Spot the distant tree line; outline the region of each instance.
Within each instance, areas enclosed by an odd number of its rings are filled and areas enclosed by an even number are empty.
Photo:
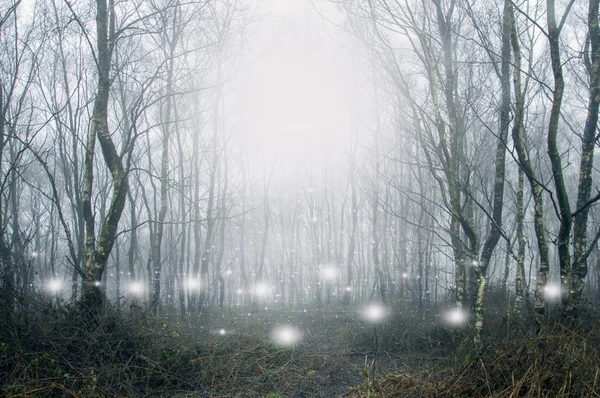
[[[20,1],[3,1],[0,10],[0,238],[1,306],[11,312],[38,300],[79,303],[96,312],[108,301],[121,311],[129,301],[143,302],[148,311],[193,323],[208,307],[325,306],[335,301],[346,305],[371,300],[427,312],[443,302],[474,313],[475,331],[483,329],[486,294],[493,284],[515,295],[514,310],[524,312],[530,304],[540,321],[557,299],[564,316],[575,320],[587,301],[598,299],[600,274],[597,148],[600,92],[600,35],[597,0],[556,4],[554,0],[481,2],[461,0],[342,0],[334,2],[344,18],[340,27],[364,47],[364,76],[374,103],[340,146],[345,150],[344,164],[306,160],[304,178],[286,182],[267,160],[259,173],[251,167],[242,138],[228,119],[228,87],[236,72],[236,57],[244,32],[256,12],[240,0],[198,1],[163,0],[116,2],[112,0],[35,2],[35,12]]]

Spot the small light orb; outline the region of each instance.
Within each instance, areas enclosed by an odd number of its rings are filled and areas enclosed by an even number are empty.
[[[224,329],[219,329],[218,333],[220,334],[218,335],[224,336],[226,334],[226,330]]]
[[[547,300],[556,300],[560,299],[562,292],[561,285],[556,283],[548,283],[544,288],[544,295]]]
[[[35,251],[31,252],[31,257],[33,258],[37,258],[39,256],[39,252]]]
[[[336,279],[338,275],[338,271],[336,267],[332,266],[326,266],[321,269],[321,273],[322,279],[326,280],[327,281],[332,281]]]
[[[94,286],[99,287],[101,286],[101,281],[94,281]]]
[[[239,295],[243,294],[243,290],[242,289],[238,289],[237,292],[238,296]]]
[[[378,323],[382,321],[386,318],[387,314],[386,308],[382,304],[374,303],[369,305],[363,309],[362,314],[365,320],[372,323]]]
[[[452,308],[444,313],[444,319],[447,324],[453,326],[460,326],[465,324],[468,319],[468,314],[464,310],[457,308]]]
[[[144,284],[138,281],[134,282],[131,282],[128,287],[128,292],[133,295],[139,295],[143,293],[144,291]]]
[[[408,273],[403,273],[402,276],[404,279],[408,278],[409,274],[408,276]]]
[[[63,281],[57,278],[53,278],[47,282],[47,290],[50,292],[55,294],[61,291],[62,289]]]
[[[271,333],[271,337],[275,344],[281,346],[291,346],[297,343],[301,340],[302,336],[301,332],[298,328],[288,325],[283,325],[277,327],[273,329]]]
[[[185,286],[188,290],[192,290],[199,289],[201,284],[199,279],[190,277],[185,282]]]
[[[348,286],[345,288],[346,293],[347,292],[351,292],[352,291],[352,287]]]
[[[257,296],[261,297],[265,297],[266,296],[270,293],[271,289],[270,286],[264,283],[258,283],[254,288],[254,292]]]
[[[227,273],[225,274],[229,276],[232,275],[232,270],[228,269],[230,270],[228,270],[224,273]]]

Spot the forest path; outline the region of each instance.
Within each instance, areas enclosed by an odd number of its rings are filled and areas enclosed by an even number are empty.
[[[377,350],[377,335],[379,326],[370,324],[362,320],[354,308],[336,307],[326,307],[321,309],[310,308],[297,310],[272,309],[224,311],[207,314],[203,323],[203,332],[227,349],[230,360],[226,368],[235,368],[235,383],[231,384],[231,394],[222,397],[291,397],[295,398],[324,397],[329,398],[343,396],[349,388],[365,381],[365,363],[373,376],[373,366],[377,377],[388,371],[398,371],[399,359]],[[281,347],[271,343],[272,330],[283,325],[294,327],[302,333],[301,339],[293,346]],[[240,383],[246,387],[243,393],[237,390]]]

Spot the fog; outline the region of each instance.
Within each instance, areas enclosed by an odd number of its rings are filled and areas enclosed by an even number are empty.
[[[334,6],[326,2],[311,3],[300,0],[282,2],[272,1],[259,8],[263,14],[249,30],[241,45],[240,69],[231,85],[231,111],[227,116],[232,128],[238,131],[252,168],[262,174],[262,166],[275,170],[278,178],[286,179],[292,185],[297,178],[304,177],[313,170],[328,167],[339,170],[347,160],[352,139],[364,125],[371,121],[372,94],[367,83],[369,76],[360,68],[367,55],[354,39],[322,17],[339,18],[339,13]]]
[[[555,4],[554,0],[479,2],[463,0],[139,0],[0,1],[0,396],[179,396],[293,397],[320,396],[435,396],[494,396],[598,396],[597,304],[600,296],[598,120],[600,96],[600,38],[598,0]]]

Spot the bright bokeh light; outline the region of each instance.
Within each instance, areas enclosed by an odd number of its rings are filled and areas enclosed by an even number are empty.
[[[271,291],[271,287],[265,283],[258,283],[254,288],[254,292],[257,296],[262,297],[264,297],[268,295]]]
[[[352,287],[348,286],[345,288],[346,293],[347,292],[351,292],[352,291]]]
[[[321,273],[322,279],[326,281],[332,281],[336,279],[338,275],[338,271],[336,267],[332,266],[329,265],[322,268]]]
[[[378,303],[374,303],[367,306],[363,309],[362,314],[365,320],[372,323],[378,323],[384,320],[387,316],[387,311],[385,307],[381,304]]]
[[[283,325],[277,327],[272,330],[271,335],[272,340],[279,346],[289,346],[293,345],[297,343],[301,340],[302,336],[301,332],[298,328],[288,325]]]
[[[562,291],[560,284],[556,283],[548,283],[544,288],[544,295],[547,300],[557,300],[561,297]]]
[[[224,336],[226,334],[226,330],[224,329],[219,329],[218,333],[220,334],[218,335]]]
[[[404,279],[408,278],[409,274],[408,276],[408,273],[403,273],[402,276]]]
[[[468,313],[463,310],[459,308],[452,308],[445,312],[443,316],[446,323],[452,326],[459,326],[463,325],[467,322],[468,318]]]
[[[143,293],[144,291],[144,284],[138,281],[134,281],[136,282],[131,282],[128,287],[128,292],[133,295],[139,295]]]
[[[185,285],[187,289],[192,290],[199,289],[201,284],[199,279],[190,277],[185,281]]]
[[[63,284],[62,280],[61,280],[57,278],[53,278],[48,281],[46,286],[48,291],[55,294],[61,291]]]

